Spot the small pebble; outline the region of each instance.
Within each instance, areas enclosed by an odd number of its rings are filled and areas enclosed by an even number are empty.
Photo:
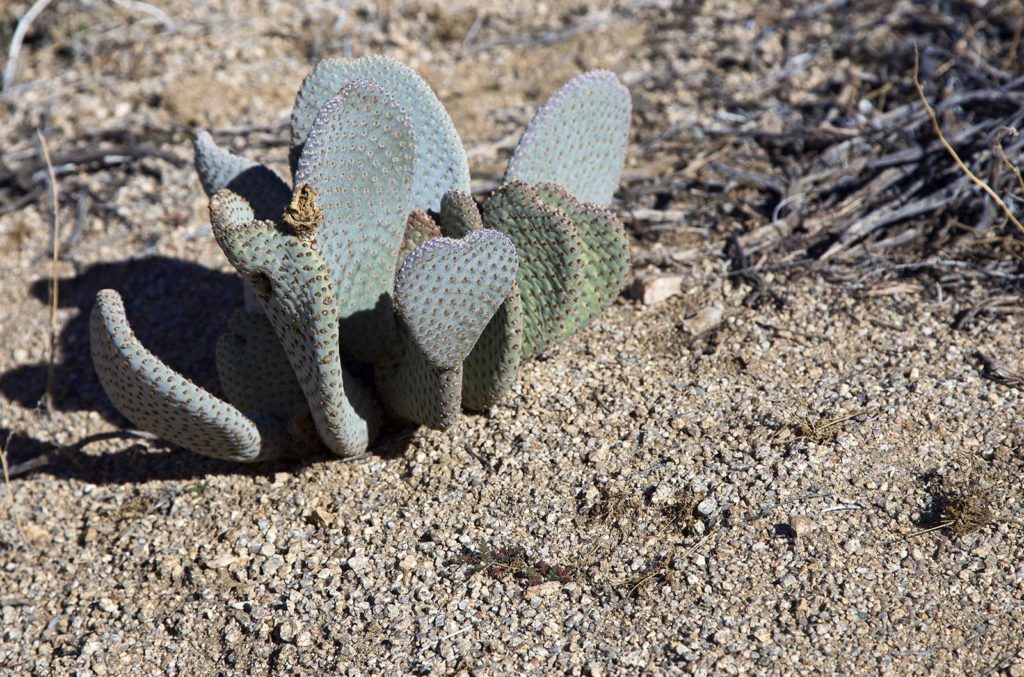
[[[799,514],[793,514],[789,520],[789,525],[793,533],[796,538],[801,538],[809,534],[814,529],[814,523],[809,517]]]

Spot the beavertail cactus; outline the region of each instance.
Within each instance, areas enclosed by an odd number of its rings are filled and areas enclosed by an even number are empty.
[[[130,329],[119,294],[111,289],[99,292],[90,323],[93,362],[104,388],[117,408],[130,420],[185,448],[214,457],[248,462],[327,449],[343,457],[364,453],[389,419],[444,429],[452,424],[461,409],[486,410],[510,391],[522,360],[542,352],[592,320],[619,294],[628,265],[627,240],[621,223],[607,210],[623,167],[630,112],[629,93],[610,72],[590,72],[573,79],[540,108],[513,153],[503,184],[479,207],[469,192],[468,160],[451,120],[429,86],[409,68],[389,58],[369,57],[353,60],[329,59],[317,65],[301,85],[293,112],[290,156],[293,188],[268,168],[218,147],[204,131],[195,140],[195,164],[209,201],[214,238],[245,282],[246,306],[233,315],[214,352],[225,401],[196,386],[144,349]]]

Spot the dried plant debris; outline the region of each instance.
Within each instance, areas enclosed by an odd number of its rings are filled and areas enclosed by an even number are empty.
[[[692,535],[695,531],[694,526],[702,519],[696,507],[704,500],[706,494],[694,492],[688,488],[677,492],[668,502],[647,503],[639,496],[617,488],[599,487],[599,498],[582,514],[590,521],[622,531],[634,529],[639,522],[657,524],[658,533],[671,530],[684,535]],[[640,520],[642,514],[646,519]]]
[[[1017,388],[1024,386],[1024,377],[1016,370],[1007,365],[1002,359],[990,356],[980,351],[975,351],[974,356],[979,363],[981,368],[982,375],[992,380],[1005,385]]]
[[[929,508],[918,524],[923,528],[916,535],[945,529],[955,536],[960,537],[973,533],[999,520],[991,506],[993,487],[983,488],[972,473],[965,477],[953,477],[931,474],[925,478],[925,484],[930,494],[931,502]]]
[[[530,555],[524,547],[516,545],[495,547],[491,544],[481,542],[476,551],[466,551],[461,558],[461,563],[470,566],[473,574],[483,574],[498,580],[512,579],[525,587],[533,586],[548,582],[568,583],[577,579],[579,572],[576,567],[562,564],[550,563],[542,559],[537,559]]]
[[[815,444],[833,443],[843,429],[844,424],[867,414],[871,411],[865,408],[846,414],[827,414],[823,413],[817,417],[804,417],[789,426],[789,430],[796,439],[809,441]]]

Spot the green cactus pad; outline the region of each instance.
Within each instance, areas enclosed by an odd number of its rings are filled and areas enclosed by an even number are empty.
[[[505,175],[505,181],[518,180],[529,184],[554,183],[561,185],[579,200],[605,206],[609,205],[617,187],[624,162],[631,108],[629,92],[610,71],[592,71],[573,78],[554,94],[536,113],[514,151]]]
[[[408,217],[406,222],[405,233],[400,251],[396,268],[396,273],[407,256],[421,244],[431,239],[442,236],[442,234],[438,225],[427,213],[421,210],[414,210]]]
[[[360,80],[374,82],[396,99],[411,121],[415,142],[415,176],[411,208],[438,210],[443,193],[450,189],[470,190],[468,163],[462,143],[448,114],[428,84],[409,67],[391,58],[379,56],[370,56],[353,60],[329,59],[320,62],[304,80],[299,90],[292,116],[291,158],[294,174],[308,136],[315,125],[315,119],[323,106],[348,84]],[[296,186],[301,181],[296,174]]]
[[[237,409],[184,378],[143,347],[132,331],[127,321],[122,300],[116,291],[108,289],[98,292],[90,318],[90,343],[93,363],[104,389],[116,408],[136,425],[150,431],[171,442],[200,454],[225,460],[258,461],[282,455],[288,448],[288,437],[283,423],[270,417],[248,418]]]
[[[522,356],[524,335],[522,326],[523,318],[522,300],[516,284],[506,300],[496,312],[482,333],[463,365],[462,406],[470,411],[484,411],[499,402],[513,385]]]
[[[609,211],[577,200],[564,189],[556,184],[541,184],[533,187],[539,199],[546,205],[563,213],[574,226],[582,243],[583,274],[579,302],[565,331],[566,335],[589,323],[614,300],[623,287],[629,267],[628,240],[622,222]]]
[[[396,278],[395,289],[396,308],[414,343],[430,363],[443,370],[453,369],[464,361],[497,309],[509,294],[516,278],[518,264],[515,246],[509,238],[497,231],[484,229],[473,232],[461,239],[435,238],[417,247],[404,261]]]
[[[194,140],[194,163],[202,185],[207,195],[212,197],[219,189],[226,188],[243,197],[252,207],[258,219],[277,219],[290,200],[291,190],[272,170],[261,164],[246,159],[216,145],[208,132],[200,131]]]
[[[320,109],[306,142],[296,170],[296,190],[307,184],[316,190],[318,204],[323,209],[323,223],[318,227],[317,240],[332,273],[341,325],[341,341],[346,354],[367,362],[380,362],[398,345],[392,302],[395,267],[405,232],[406,217],[410,211],[412,177],[415,159],[413,134],[408,118],[396,100],[376,84],[358,80],[347,85]]]
[[[227,400],[246,413],[256,411],[272,414],[287,422],[307,407],[302,389],[269,320],[262,311],[256,313],[239,310],[232,314],[226,330],[219,338],[214,349],[219,379]]]
[[[376,384],[388,413],[397,418],[438,430],[447,429],[456,419],[460,410],[463,367],[459,365],[452,369],[444,370],[430,363],[413,342],[408,334],[403,331],[402,356],[379,365],[375,369]]]
[[[321,439],[332,452],[344,456],[363,453],[378,429],[378,412],[369,394],[341,364],[339,350],[338,315],[331,275],[314,238],[283,233],[273,222],[252,220],[252,209],[238,196],[223,189],[212,198],[210,208],[214,235],[232,265],[252,284],[297,377]]]
[[[583,277],[582,244],[576,230],[564,214],[542,203],[531,186],[518,182],[511,182],[494,192],[483,208],[482,220],[485,226],[502,232],[509,236],[518,251],[520,263],[517,279],[523,306],[523,357],[528,358],[546,350],[562,336],[574,314]]]
[[[441,232],[444,236],[452,238],[461,238],[473,231],[481,229],[483,226],[478,206],[470,194],[462,191],[452,190],[444,194],[441,203],[439,218]]]

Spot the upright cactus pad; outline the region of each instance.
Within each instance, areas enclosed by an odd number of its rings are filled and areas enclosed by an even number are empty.
[[[444,236],[452,238],[460,238],[483,227],[480,211],[471,195],[461,191],[453,190],[447,192],[442,199],[439,217],[441,231]]]
[[[582,243],[577,232],[565,215],[541,202],[532,186],[512,181],[495,192],[484,206],[482,218],[485,226],[504,233],[512,240],[519,254],[518,284],[523,306],[523,357],[530,357],[548,349],[562,336],[574,315],[578,302],[583,275]]]
[[[372,81],[393,96],[409,117],[415,141],[416,173],[412,194],[412,208],[438,210],[442,195],[450,189],[469,190],[469,170],[465,151],[449,115],[427,83],[410,68],[390,57],[370,56],[354,60],[328,59],[319,63],[301,84],[292,116],[292,141],[291,152],[295,169],[311,130],[316,126],[314,120],[326,102],[353,81]],[[296,173],[296,183],[302,182]]]
[[[346,352],[363,361],[378,362],[387,357],[397,342],[392,304],[395,264],[404,237],[406,218],[412,208],[411,191],[415,158],[412,125],[397,100],[376,83],[355,80],[321,107],[310,131],[296,169],[296,185],[313,187],[324,219],[316,239],[333,276],[338,311],[341,321],[341,342]]]
[[[629,92],[610,71],[592,71],[575,77],[564,85],[538,110],[514,151],[505,175],[505,182],[516,180],[530,184],[553,183],[561,185],[580,201],[606,206],[610,203],[618,183],[624,162],[631,108]]]
[[[385,416],[438,429],[451,427],[461,409],[486,410],[510,392],[521,360],[544,351],[595,317],[620,289],[628,263],[626,237],[621,223],[607,210],[622,169],[630,112],[629,94],[610,72],[590,72],[570,81],[539,109],[512,155],[505,181],[481,207],[470,193],[468,162],[452,121],[428,85],[410,69],[389,58],[369,57],[350,61],[330,59],[319,64],[302,83],[293,113],[289,159],[295,186],[289,187],[267,167],[220,148],[202,131],[195,139],[195,165],[210,202],[211,225],[218,244],[245,282],[246,306],[234,314],[215,348],[218,373],[228,403],[193,385],[143,348],[129,330],[119,296],[107,289],[99,294],[90,322],[93,358],[100,379],[115,405],[133,421],[193,451],[220,458],[255,460],[327,449],[344,457],[362,453],[373,443]]]
[[[484,328],[508,295],[515,280],[518,264],[515,245],[504,234],[491,230],[478,230],[459,240],[435,238],[419,246],[407,257],[397,275],[395,293],[397,310],[414,343],[430,362],[441,369],[450,370],[461,364],[469,354]]]
[[[116,291],[107,289],[98,293],[90,318],[90,341],[93,363],[105,391],[118,410],[135,424],[181,446],[205,455],[226,460],[248,461],[263,460],[281,455],[288,448],[284,423],[266,419],[262,428],[235,407],[217,398],[174,371],[139,343],[127,322],[121,297]]]
[[[461,397],[463,368],[461,364],[451,369],[443,369],[432,363],[417,347],[407,333],[403,333],[403,342],[400,356],[378,366],[375,371],[376,383],[386,410],[392,416],[437,430],[444,430],[454,422],[459,412]]]
[[[369,394],[341,364],[338,330],[338,314],[330,271],[317,247],[315,228],[300,235],[282,232],[273,222],[253,220],[251,211],[239,196],[223,190],[214,195],[210,206],[212,226],[217,240],[232,265],[252,284],[297,376],[321,438],[332,452],[344,456],[362,453],[376,433],[379,422],[376,408]],[[307,205],[295,211],[314,211]]]
[[[523,309],[521,296],[517,284],[509,294],[506,300],[493,316],[463,364],[462,404],[464,408],[473,411],[484,411],[496,404],[504,397],[514,384],[517,370],[523,356]]]

